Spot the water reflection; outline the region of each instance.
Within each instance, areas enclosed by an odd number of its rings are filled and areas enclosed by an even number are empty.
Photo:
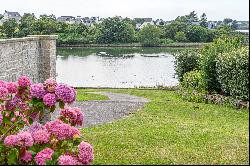
[[[173,49],[153,48],[115,48],[92,48],[70,49],[62,48],[64,49],[58,49],[57,54],[57,80],[60,82],[66,83],[76,87],[102,87],[125,88],[143,86],[150,87],[158,85],[170,86],[177,85],[179,81],[175,78],[174,63],[174,56],[172,55]]]

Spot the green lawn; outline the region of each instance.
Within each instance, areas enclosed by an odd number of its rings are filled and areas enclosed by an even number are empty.
[[[77,101],[81,101],[96,100],[109,100],[109,99],[108,97],[103,95],[90,93],[86,93],[86,90],[78,90],[77,93]]]
[[[217,105],[209,104],[187,102],[180,99],[174,91],[152,90],[141,90],[131,89],[129,90],[103,90],[121,93],[126,93],[144,97],[152,100],[143,109],[133,114],[126,118],[109,124],[83,129],[84,140],[90,142],[94,147],[95,158],[93,164],[249,164],[249,114],[248,110],[243,110],[239,111],[232,108]],[[97,90],[82,90],[82,92],[91,91],[99,91]]]

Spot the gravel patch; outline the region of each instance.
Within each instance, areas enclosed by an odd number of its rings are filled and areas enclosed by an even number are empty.
[[[72,105],[70,106],[75,107],[79,107],[83,111],[85,118],[84,125],[80,127],[88,127],[112,122],[119,119],[124,118],[130,114],[142,108],[149,100],[144,98],[139,97],[126,94],[122,94],[107,92],[87,92],[90,93],[101,94],[106,96],[111,100],[94,101],[90,101],[76,102]],[[55,111],[52,116],[52,120],[56,118],[59,114],[59,111]]]

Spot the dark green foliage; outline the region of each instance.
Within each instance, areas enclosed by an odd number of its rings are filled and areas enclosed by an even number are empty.
[[[200,21],[200,26],[204,27],[205,28],[208,26],[206,14],[204,12],[201,16]]]
[[[18,25],[15,19],[12,19],[5,21],[2,26],[2,31],[5,35],[6,33],[6,37],[11,38],[15,37],[14,36],[14,34],[18,27]]]
[[[223,39],[217,39],[216,41],[209,45],[204,47],[201,51],[201,55],[199,63],[200,69],[205,72],[204,77],[204,78],[206,82],[208,91],[212,91],[221,92],[221,87],[219,82],[217,78],[218,78],[218,76],[216,70],[216,60],[217,56],[221,53],[229,52],[235,49],[240,47],[240,42],[239,38],[227,38]]]
[[[97,36],[97,43],[105,44],[116,43],[128,43],[133,41],[135,33],[135,30],[133,25],[129,23],[128,22],[127,20],[123,21],[118,18],[119,17],[115,17],[113,18],[109,18],[104,20],[100,25],[99,30],[100,30]]]
[[[198,55],[196,50],[184,50],[175,54],[175,66],[176,74],[177,74],[180,81],[184,80],[183,79],[183,75],[187,72],[191,71],[195,69],[198,69],[198,63],[199,55]]]
[[[175,36],[175,40],[179,42],[186,42],[187,41],[186,34],[183,32],[177,32]]]
[[[155,26],[151,25],[147,25],[141,29],[139,33],[139,40],[143,46],[156,46],[160,45],[160,37],[162,33],[161,29]]]
[[[248,47],[242,47],[242,48],[228,52],[223,53],[219,55],[216,59],[216,69],[218,77],[218,80],[221,85],[223,91],[224,91],[235,98],[243,100],[248,100],[249,98],[249,70],[248,72],[249,66],[249,52]]]
[[[188,30],[187,35],[188,41],[193,42],[210,42],[212,41],[214,37],[213,38],[211,31],[213,30],[208,30],[208,29],[201,26],[193,25],[192,25],[188,27]]]

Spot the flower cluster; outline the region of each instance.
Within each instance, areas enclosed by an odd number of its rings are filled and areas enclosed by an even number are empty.
[[[52,160],[52,156],[54,152],[55,151],[49,148],[45,148],[45,149],[41,151],[38,153],[37,154],[35,157],[35,160],[38,165],[44,165],[46,164],[46,160]]]
[[[64,84],[58,83],[52,78],[48,79],[43,83],[32,84],[32,82],[26,75],[19,78],[17,82],[10,82],[0,81],[0,136],[2,143],[0,141],[0,154],[4,161],[7,161],[6,151],[11,150],[17,150],[18,152],[15,157],[16,164],[32,164],[45,165],[47,162],[62,165],[78,165],[89,164],[93,159],[93,149],[91,145],[85,142],[81,142],[81,134],[78,128],[74,127],[78,125],[82,126],[84,118],[82,111],[77,107],[72,108],[66,105],[73,103],[76,98],[76,93],[75,89]],[[48,121],[43,125],[39,123],[44,114],[45,109],[52,111],[56,109],[57,102],[61,108],[60,117],[53,121]]]
[[[29,78],[25,76],[21,76],[18,80],[18,85],[21,87],[25,88],[30,86],[31,84],[31,82]]]
[[[72,108],[68,107],[69,108],[62,109],[60,113],[60,115],[69,121],[71,125],[72,124],[74,126],[79,125],[80,127],[83,123],[84,116],[80,109],[76,107]]]
[[[78,156],[80,161],[85,164],[88,165],[89,165],[92,160],[94,159],[93,150],[92,146],[89,143],[85,142],[81,142],[78,148],[79,148],[79,152]]]
[[[62,122],[61,120],[57,119],[57,120],[50,122],[48,122],[44,125],[45,127],[52,135],[56,137],[56,139],[60,140],[73,139],[74,136],[80,136],[80,131],[76,128],[67,124]]]
[[[61,155],[58,159],[58,165],[77,165],[78,162],[77,159],[72,156],[68,155]]]
[[[57,85],[57,83],[54,79],[50,78],[46,80],[44,84],[45,84],[46,87],[48,92],[52,93],[55,92],[55,89]]]
[[[30,147],[32,146],[34,142],[32,137],[30,133],[28,132],[21,132],[16,135],[10,135],[5,138],[4,142],[5,146],[12,147],[16,146],[23,147]]]
[[[48,93],[44,96],[43,101],[45,105],[50,107],[55,105],[56,103],[56,95],[54,94]]]
[[[69,103],[69,104],[74,102],[76,97],[76,92],[73,88],[66,86],[68,85],[62,84],[58,84],[58,85],[55,89],[55,93],[59,99],[65,103]]]
[[[34,84],[30,86],[30,92],[31,96],[35,97],[39,99],[42,99],[46,93],[46,91],[44,85],[41,83],[37,83],[39,84]]]
[[[21,158],[21,161],[28,162],[32,160],[32,156],[31,152],[27,151],[25,151]]]

